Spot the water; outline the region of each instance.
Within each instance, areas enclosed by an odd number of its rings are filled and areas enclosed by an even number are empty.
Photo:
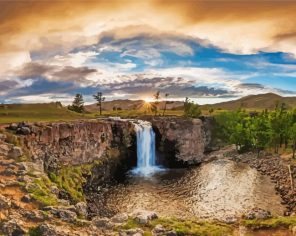
[[[160,216],[174,217],[216,219],[222,220],[227,216],[239,216],[254,207],[258,207],[269,210],[276,215],[282,215],[285,208],[280,204],[281,200],[279,196],[275,193],[274,186],[269,178],[262,175],[254,169],[245,164],[239,164],[225,159],[203,164],[204,165],[183,169],[167,169],[160,172],[155,172],[148,177],[144,175],[138,175],[130,172],[123,181],[115,183],[105,188],[92,196],[94,200],[91,204],[92,208],[104,216],[111,216],[119,212],[124,212],[131,213],[138,209],[156,211]],[[145,168],[153,168],[153,162],[148,162],[139,162],[138,169],[145,170]]]
[[[155,134],[152,128],[152,126],[150,122],[144,121],[138,120],[140,121],[134,122],[137,139],[137,167],[131,171],[133,172],[131,173],[145,176],[149,176],[157,171],[159,171],[162,169],[160,167],[156,165],[155,144]]]

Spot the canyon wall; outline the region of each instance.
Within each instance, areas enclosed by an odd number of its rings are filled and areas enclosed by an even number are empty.
[[[30,154],[31,159],[35,162],[42,164],[47,171],[53,171],[62,165],[78,165],[115,157],[126,157],[132,153],[135,162],[135,150],[136,152],[134,125],[127,120],[113,119],[101,119],[97,120],[91,120],[64,122],[21,124],[9,127],[17,131],[15,132],[20,135],[22,142]],[[173,159],[178,161],[182,161],[189,164],[202,162],[204,154],[211,140],[209,129],[206,125],[206,122],[199,119],[187,119],[179,117],[140,117],[151,122],[156,134],[156,143],[158,152],[167,160]]]
[[[157,141],[157,148],[159,152],[163,154],[165,159],[168,160],[173,158],[177,161],[181,161],[190,164],[199,163],[203,161],[204,153],[208,148],[211,141],[211,134],[209,126],[208,124],[206,130],[205,128],[209,121],[205,118],[203,122],[201,119],[187,119],[180,117],[148,117],[144,117],[142,118],[151,122],[156,133]]]
[[[133,146],[134,129],[133,125],[129,122],[118,120],[105,120],[93,120],[49,123],[20,124],[15,128],[17,133],[20,134],[23,144],[29,152],[32,160],[38,163],[42,163],[45,169],[51,171],[56,169],[60,166],[67,165],[79,165],[102,160],[105,158],[119,157],[126,154],[127,150]]]

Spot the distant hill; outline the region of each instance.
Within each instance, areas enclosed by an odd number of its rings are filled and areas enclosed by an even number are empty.
[[[240,108],[249,109],[274,109],[276,102],[285,103],[288,108],[292,108],[296,107],[296,97],[283,97],[279,95],[272,93],[265,93],[267,94],[252,95],[246,96],[236,100],[225,102],[220,103],[212,104],[201,105],[201,108],[205,110],[212,108],[214,109],[233,110]],[[106,111],[110,111],[114,109],[127,110],[138,110],[142,107],[145,102],[142,100],[130,100],[127,99],[123,100],[119,100],[107,101],[103,102],[102,109]],[[184,102],[180,101],[172,101],[167,103],[167,110],[179,110],[183,109]],[[86,105],[85,107],[87,111],[92,112],[98,111],[96,104]],[[158,108],[163,110],[164,105],[163,101],[158,103]]]
[[[127,110],[139,110],[145,103],[145,101],[141,100],[130,100],[126,99],[124,100],[120,100],[106,101],[102,103],[102,110],[106,111],[110,111],[114,109]],[[177,109],[182,109],[183,105],[183,102],[177,101],[168,101],[167,104],[167,108],[168,110]],[[98,111],[98,106],[95,104],[90,104],[92,105],[87,105],[86,104],[85,109],[90,112]],[[162,101],[157,105],[159,109],[163,109],[164,105],[164,101]]]
[[[292,108],[296,107],[296,97],[283,97],[279,95],[272,93],[265,93],[267,94],[254,95],[250,95],[236,100],[208,105],[204,105],[201,107],[206,107],[215,109],[219,109],[232,110],[240,108],[249,109],[274,109],[275,105],[277,102],[281,103],[285,103],[288,108]]]

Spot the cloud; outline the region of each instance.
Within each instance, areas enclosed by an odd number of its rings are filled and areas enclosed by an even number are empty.
[[[269,86],[266,86],[262,84],[256,83],[242,83],[238,85],[233,89],[238,93],[245,95],[253,94],[268,93],[270,92],[279,94],[284,95],[295,95],[296,93],[296,91],[280,89],[278,88],[273,88]]]
[[[109,84],[104,86],[103,89],[105,93],[112,93],[117,92],[129,94],[139,96],[151,96],[155,91],[159,91],[163,93],[170,93],[170,97],[183,97],[188,96],[192,97],[207,96],[212,96],[225,95],[229,93],[229,91],[222,89],[204,86],[193,86],[192,81],[179,77],[145,77],[145,75],[138,75],[135,79],[119,83]]]
[[[81,67],[77,68],[69,66],[67,66],[57,71],[53,73],[52,72],[51,78],[57,78],[60,80],[65,81],[69,81],[84,83],[86,79],[87,81],[87,76],[93,73],[97,72],[97,70],[95,69],[91,69],[87,67]]]
[[[91,82],[86,77],[98,71],[95,69],[90,68],[86,67],[58,66],[54,65],[47,65],[34,62],[35,63],[29,63],[25,65],[22,69],[17,72],[17,75],[22,79],[31,79],[43,77],[49,79],[47,80],[56,81],[60,81],[78,83],[82,84]]]
[[[172,1],[168,2],[160,0],[150,1],[138,1],[128,0],[123,2],[114,0],[110,1],[86,1],[76,0],[71,2],[67,1],[56,1],[54,5],[47,1],[30,1],[23,2],[11,1],[1,2],[0,27],[1,38],[0,43],[0,51],[17,51],[25,48],[31,51],[43,50],[44,52],[67,52],[78,45],[91,45],[100,33],[117,28],[126,27],[134,25],[146,25],[164,32],[173,32],[180,35],[191,36],[205,39],[219,47],[231,52],[250,53],[265,49],[272,51],[277,51],[277,42],[282,39],[279,35],[289,35],[295,33],[295,17],[296,4],[292,1],[278,2],[274,1],[270,2],[263,1],[255,2],[237,1],[233,2],[225,1]],[[288,44],[282,50],[295,53],[295,46]],[[136,30],[126,31],[124,35],[131,35],[136,31],[141,31],[139,26]]]
[[[8,93],[9,91],[14,89],[19,86],[19,83],[15,81],[10,80],[6,80],[4,81],[0,81],[0,95],[3,95]]]
[[[71,94],[61,94],[57,95],[54,93],[44,93],[46,94],[31,95],[15,96],[12,98],[7,99],[3,100],[6,102],[13,103],[36,103],[37,100],[38,102],[39,103],[46,103],[59,101],[65,104],[69,104],[71,103],[73,99],[71,96]]]
[[[255,83],[241,83],[243,84],[239,84],[237,87],[245,89],[262,89],[266,88],[261,84]]]
[[[294,78],[296,71],[295,16],[296,4],[292,2],[240,1],[231,2],[227,1],[165,1],[160,0],[142,1],[127,0],[123,2],[118,0],[107,1],[103,0],[85,2],[81,0],[69,1],[55,1],[54,5],[47,1],[5,1],[1,3],[0,20],[0,96],[12,97],[13,93],[22,98],[40,94],[61,94],[70,96],[77,91],[83,91],[88,95],[96,89],[105,88],[106,95],[123,94],[128,97],[151,93],[158,89],[169,92],[176,96],[222,96],[232,93],[239,96],[270,91],[282,93],[296,91]]]

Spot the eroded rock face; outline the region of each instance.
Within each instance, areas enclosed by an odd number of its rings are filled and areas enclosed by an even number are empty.
[[[20,236],[25,235],[26,232],[25,231],[23,228],[23,222],[22,222],[18,220],[13,219],[9,221],[3,223],[1,230],[4,234],[4,235],[11,236],[17,235]]]
[[[129,148],[132,144],[133,125],[127,121],[113,120],[91,120],[87,121],[74,121],[67,123],[65,122],[41,124],[26,124],[26,128],[30,129],[30,133],[22,134],[22,139],[24,144],[30,151],[34,160],[42,165],[43,163],[46,171],[50,171],[58,169],[60,165],[77,165],[86,163],[90,163],[101,158],[106,155],[108,150],[115,148],[120,149],[120,145]]]
[[[32,155],[34,162],[44,167],[46,171],[53,171],[59,168],[60,165],[78,165],[86,163],[90,163],[95,160],[99,160],[110,153],[117,155],[121,155],[123,150],[132,146],[134,139],[134,126],[131,121],[123,120],[101,119],[103,120],[95,120],[31,124],[25,124],[26,131],[21,134],[23,142]],[[199,119],[187,119],[180,117],[140,117],[151,122],[156,133],[156,137],[157,149],[165,155],[165,159],[173,158],[188,163],[198,163],[202,161],[205,152],[211,140],[211,136],[206,122]],[[23,128],[18,126],[18,130]]]
[[[176,117],[145,117],[144,119],[148,120],[152,123],[153,127],[156,132],[157,140],[157,144],[159,151],[164,154],[166,159],[172,158],[173,155],[177,160],[189,163],[190,164],[194,163],[198,163],[202,161],[206,147],[210,141],[210,136],[206,131],[204,127],[204,123],[199,119],[188,119]]]

